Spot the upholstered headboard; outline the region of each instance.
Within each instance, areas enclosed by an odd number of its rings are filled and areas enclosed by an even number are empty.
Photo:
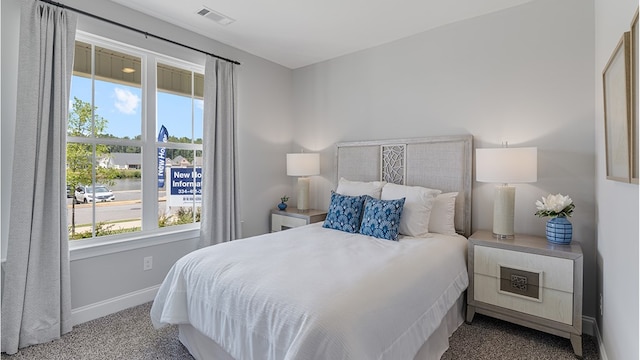
[[[336,167],[337,180],[341,177],[351,180],[364,181],[372,181],[381,180],[398,184],[414,186],[422,186],[435,189],[439,189],[443,192],[458,192],[456,203],[455,226],[457,232],[468,237],[471,231],[472,148],[473,139],[470,134],[460,136],[448,136],[408,139],[350,142],[336,143]]]

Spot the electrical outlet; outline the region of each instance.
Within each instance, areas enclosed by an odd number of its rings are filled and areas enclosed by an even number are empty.
[[[143,269],[144,271],[151,270],[153,266],[153,256],[143,257]]]
[[[601,292],[600,295],[599,300],[600,316],[603,316],[603,297]]]

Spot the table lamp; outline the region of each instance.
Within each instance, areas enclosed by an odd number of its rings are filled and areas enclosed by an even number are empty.
[[[493,234],[498,238],[514,238],[514,221],[515,187],[508,185],[515,183],[527,183],[537,181],[537,148],[533,147],[523,148],[494,148],[476,149],[476,181],[483,182],[500,183],[495,187],[493,222]]]
[[[309,188],[310,180],[309,176],[317,175],[320,174],[320,167],[319,154],[315,153],[294,153],[286,155],[287,173],[288,176],[298,176],[298,186],[297,209],[303,211],[309,209]]]

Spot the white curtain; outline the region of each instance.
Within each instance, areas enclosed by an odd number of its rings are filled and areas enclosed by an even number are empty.
[[[2,351],[11,354],[23,347],[53,340],[71,330],[70,281],[65,181],[66,129],[77,15],[59,8],[34,1],[23,1],[21,13],[15,144],[12,178],[12,192],[8,242],[2,300]]]
[[[236,128],[236,92],[235,67],[233,63],[208,56],[205,67],[204,102],[203,176],[202,187],[201,229],[199,247],[203,247],[233,240],[240,237],[239,199]]]

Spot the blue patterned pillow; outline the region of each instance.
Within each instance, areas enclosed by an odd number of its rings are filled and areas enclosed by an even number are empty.
[[[352,233],[358,233],[365,200],[368,196],[350,196],[342,195],[332,191],[331,196],[331,201],[327,215],[323,225],[324,228],[334,229]]]
[[[401,217],[405,201],[405,198],[390,200],[381,200],[368,198],[366,202],[362,221],[359,232],[364,235],[374,236],[378,238],[397,241]]]

